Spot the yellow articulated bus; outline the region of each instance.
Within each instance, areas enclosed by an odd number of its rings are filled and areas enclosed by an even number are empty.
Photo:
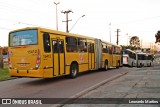
[[[89,37],[80,35],[73,34],[52,30],[41,28],[23,28],[25,29],[14,30],[16,31],[11,31],[9,34],[9,42],[8,57],[9,55],[8,61],[10,76],[15,77],[34,77],[47,78],[51,78],[64,75],[68,75],[72,78],[76,77],[78,73],[83,72],[90,70],[96,70],[101,68],[105,68],[107,70],[112,67],[116,67],[118,68],[121,64],[121,54],[120,56],[121,47],[114,45],[110,43],[104,42],[99,39]]]

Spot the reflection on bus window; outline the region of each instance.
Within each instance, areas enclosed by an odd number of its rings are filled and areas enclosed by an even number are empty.
[[[64,44],[63,40],[53,40],[52,45],[53,43],[53,52],[56,53],[64,53]]]
[[[138,54],[138,60],[145,60],[146,58],[147,57],[143,54]]]
[[[94,43],[88,43],[88,52],[90,53],[94,53]]]
[[[37,38],[37,30],[27,30],[23,31],[15,32],[10,33],[9,38],[10,42],[10,46],[14,46],[29,45],[33,45],[38,43]]]
[[[64,53],[64,42],[62,40],[58,40],[59,47],[59,51],[60,53]]]
[[[105,43],[104,45],[103,43],[102,48],[102,52],[104,53],[108,53],[108,49]]]
[[[69,52],[77,52],[77,39],[74,37],[66,37],[66,51]]]
[[[87,52],[87,44],[86,41],[87,43],[86,39],[80,38],[78,38],[78,51],[81,52]]]

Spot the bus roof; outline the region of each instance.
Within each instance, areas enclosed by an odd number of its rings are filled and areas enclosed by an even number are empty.
[[[77,34],[69,33],[61,31],[54,30],[45,28],[37,27],[27,27],[25,28],[18,29],[8,32],[10,33],[24,30],[31,30],[35,29],[36,30],[40,30],[42,32],[48,32],[54,34],[56,34],[66,36],[73,36],[75,37],[86,38],[94,40],[99,38],[96,38],[88,36],[81,35]],[[98,40],[101,40],[103,42],[114,46],[121,47],[121,46],[113,44],[109,42],[103,41],[100,39]]]
[[[61,31],[53,30],[45,28],[35,27],[27,27],[25,28],[19,29],[8,32],[10,33],[15,32],[23,30],[31,30],[35,29],[36,30],[40,30],[42,32],[46,32],[56,34],[67,36],[71,36],[83,38],[95,39],[97,39],[89,36],[86,36],[77,34],[69,33]]]
[[[141,54],[146,55],[146,53],[140,52],[136,54]]]
[[[136,53],[136,52],[130,49],[124,49],[129,51],[135,53]]]
[[[119,47],[121,47],[121,46],[108,42],[102,40],[101,39],[102,43],[107,43],[107,44]]]

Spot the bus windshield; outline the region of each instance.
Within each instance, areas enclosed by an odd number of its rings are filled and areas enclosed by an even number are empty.
[[[10,42],[9,40],[10,43],[8,44],[11,46],[19,46],[30,45],[34,45],[38,43],[37,30],[22,30],[24,31],[19,31],[10,33],[9,38]]]

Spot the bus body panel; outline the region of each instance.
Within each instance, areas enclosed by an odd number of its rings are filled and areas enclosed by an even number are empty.
[[[97,58],[96,53],[96,41],[94,40],[87,40],[88,54],[88,62],[89,66],[88,64],[88,70],[95,70],[96,68],[96,56]]]
[[[51,37],[51,54],[52,58],[53,72],[53,76],[57,77],[55,76],[65,75],[65,51],[64,44],[65,44],[64,42],[65,40],[63,36],[52,35],[51,33],[50,37],[51,35],[50,39]]]
[[[104,66],[103,67],[103,62],[102,59],[103,61],[103,57],[102,53],[103,55],[102,48],[102,41],[99,39],[95,39],[95,45],[96,51],[95,49],[96,53],[96,69],[103,68]]]
[[[9,49],[10,55],[10,59],[14,61],[12,61],[12,66],[16,69],[23,69],[21,70],[26,69],[28,69],[35,68],[36,64],[37,57],[38,47],[35,46],[33,47],[26,46],[25,48],[23,47],[19,47],[11,48]]]
[[[10,76],[15,77],[37,77],[41,78],[44,77],[44,73],[43,69],[33,70],[19,70],[13,69],[9,69]]]
[[[131,66],[132,67],[137,65],[137,57],[135,52],[129,49],[127,49],[123,51],[123,64],[129,66]]]
[[[153,66],[153,60],[152,62],[153,59],[151,55],[147,53],[137,53],[137,58],[138,56],[137,61],[137,67],[142,67],[143,66],[148,67]]]
[[[146,64],[147,62],[146,66],[149,67],[153,66],[153,56],[151,54],[147,54],[147,58],[146,59],[147,61]]]
[[[113,65],[111,66],[116,67],[118,62],[118,58],[116,54],[113,54]]]
[[[110,61],[110,55],[105,53],[102,53],[102,69],[105,65],[105,61],[111,62]],[[109,62],[108,65],[109,69],[111,66]]]
[[[9,61],[10,65],[9,70],[11,76],[18,77],[32,77],[51,78],[64,75],[69,75],[72,64],[77,64],[78,68],[78,72],[84,72],[90,70],[96,70],[102,68],[104,68],[105,64],[105,61],[108,61],[108,67],[110,68],[113,66],[117,67],[117,61],[121,62],[121,59],[120,54],[113,53],[112,43],[104,42],[99,39],[78,35],[52,30],[40,28],[24,28],[26,29],[22,29],[14,31],[10,32],[11,33],[13,32],[13,34],[9,35]],[[102,49],[102,44],[105,44],[105,47],[107,52],[103,52]],[[14,39],[14,34],[18,35],[19,39]],[[20,41],[18,42],[14,45],[13,41],[17,41],[16,40]],[[35,40],[36,41],[33,45],[31,41],[31,40]],[[115,48],[121,48],[118,46],[114,45]]]
[[[123,63],[124,65],[128,65],[128,55],[123,55]]]
[[[8,61],[10,76],[26,76],[31,77],[29,76],[36,77],[43,77],[43,70],[42,70],[40,62],[42,57],[41,56],[40,47],[39,49],[38,43],[40,42],[38,38],[39,30],[36,28],[33,28],[29,29],[24,29],[13,31],[9,33],[9,44],[8,53],[9,59],[8,57],[9,63]],[[38,70],[39,69],[41,70]]]
[[[103,47],[102,51],[103,49],[102,56],[102,69],[104,67],[105,63],[105,61],[108,61],[108,67],[110,68],[114,67],[118,67],[122,65],[121,62],[121,52],[120,54],[121,50],[121,47],[116,45],[111,45],[113,44],[109,43],[103,41],[102,44],[102,49]]]

